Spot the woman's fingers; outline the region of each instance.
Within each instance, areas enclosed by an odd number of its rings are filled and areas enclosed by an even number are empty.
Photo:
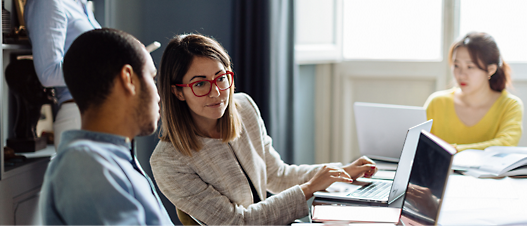
[[[377,171],[378,170],[376,166],[371,164],[367,164],[362,166],[364,169],[364,177],[365,177],[369,178],[373,176]]]
[[[377,171],[377,167],[375,166],[375,162],[365,156],[362,156],[349,165],[343,168],[348,172],[348,173],[352,179],[355,179],[363,176],[368,178],[373,176]]]
[[[353,182],[350,176],[345,170],[338,168],[331,168],[326,166],[322,166],[319,170],[309,181],[301,185],[301,187],[305,195],[306,199],[310,199],[315,191],[319,191],[324,190],[328,187],[335,182],[349,182],[347,183]]]
[[[332,176],[336,178],[339,178],[352,179],[350,175],[343,169],[332,169],[331,171],[330,169],[331,175]]]

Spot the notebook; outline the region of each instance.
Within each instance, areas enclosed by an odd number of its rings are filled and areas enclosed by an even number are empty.
[[[355,120],[358,142],[360,153],[373,159],[388,161],[393,162],[398,162],[400,157],[404,139],[407,130],[411,127],[427,120],[426,114],[426,110],[422,107],[400,105],[380,104],[375,103],[355,102],[354,107]]]
[[[357,206],[327,205],[314,206],[312,212],[312,220],[317,222],[336,221],[359,222],[397,223],[399,222],[404,225],[437,225],[441,208],[442,201],[445,192],[453,157],[456,151],[452,146],[431,134],[423,130],[420,134],[410,175],[408,189],[406,190],[402,208],[384,207]],[[417,190],[419,195],[415,195]]]
[[[402,150],[399,163],[393,181],[378,179],[359,178],[353,184],[337,182],[333,184],[325,191],[314,192],[314,196],[318,198],[331,199],[360,202],[370,202],[377,203],[381,205],[387,205],[393,202],[403,195],[406,189],[412,166],[416,149],[421,131],[423,130],[430,131],[432,124],[432,120],[430,120],[408,129]]]

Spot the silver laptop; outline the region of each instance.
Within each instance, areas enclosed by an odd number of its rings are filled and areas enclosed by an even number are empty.
[[[394,162],[398,162],[400,157],[404,139],[407,130],[411,127],[427,120],[426,114],[426,110],[422,107],[400,105],[380,104],[375,103],[355,102],[354,107],[355,120],[359,149],[361,154],[369,157],[375,159]]]
[[[389,205],[403,195],[406,190],[410,173],[414,159],[414,157],[420,134],[422,130],[430,131],[432,124],[432,119],[411,128],[407,132],[406,139],[404,139],[404,145],[401,152],[400,161],[396,170],[394,179],[393,181],[387,180],[362,178],[358,179],[353,183],[343,183],[337,182],[331,185],[328,189],[328,191],[323,191],[315,192],[314,195],[317,198],[342,200],[346,201],[367,202],[372,202],[381,205]]]
[[[424,130],[419,135],[418,144],[414,152],[414,162],[412,165],[404,200],[402,206],[402,211],[395,216],[399,221],[398,225],[437,225],[441,210],[442,202],[450,173],[453,155],[457,152],[452,146]],[[379,216],[381,213],[386,214],[386,211],[382,211],[385,207],[374,208],[368,207],[367,214],[374,217],[369,217],[368,222],[386,222],[386,216],[382,216],[377,219],[375,216]],[[405,158],[406,157],[401,157],[401,161]]]

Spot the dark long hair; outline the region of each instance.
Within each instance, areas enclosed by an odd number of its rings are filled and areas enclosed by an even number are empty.
[[[491,77],[489,80],[489,85],[492,90],[500,92],[506,88],[512,86],[511,81],[511,69],[509,65],[503,61],[498,47],[493,37],[486,33],[482,32],[473,32],[469,33],[459,41],[452,45],[449,52],[449,64],[453,65],[453,60],[452,58],[455,50],[460,47],[466,47],[468,50],[472,61],[480,70],[488,71],[488,65],[495,64],[497,65],[497,70]]]

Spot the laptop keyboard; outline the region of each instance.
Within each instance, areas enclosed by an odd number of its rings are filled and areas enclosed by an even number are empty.
[[[348,196],[361,198],[364,199],[387,199],[390,191],[391,186],[391,182],[383,182],[377,181],[365,186],[364,186],[348,194]]]

